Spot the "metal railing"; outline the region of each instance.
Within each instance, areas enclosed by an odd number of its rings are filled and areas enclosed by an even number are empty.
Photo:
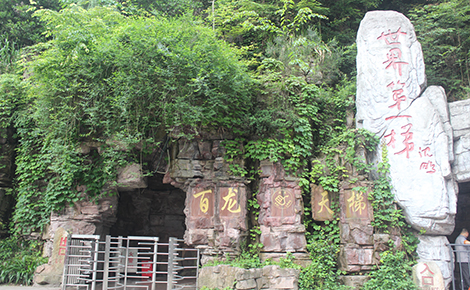
[[[467,290],[470,285],[466,285],[466,288],[464,288],[464,274],[465,270],[469,275],[470,273],[470,244],[447,244],[450,250],[451,263],[452,267],[452,290]],[[468,279],[470,280],[470,274]],[[457,274],[457,278],[455,274]],[[457,257],[457,259],[454,258]]]
[[[143,289],[147,290],[172,289],[197,289],[197,285],[199,261],[199,251],[196,249],[179,247],[182,240],[175,238],[170,238],[168,243],[159,243],[158,237],[138,237],[134,236],[124,237],[120,236],[116,237],[108,236],[102,241],[98,235],[70,235],[67,240],[67,247],[64,266],[62,289],[84,289],[88,290],[111,289]]]

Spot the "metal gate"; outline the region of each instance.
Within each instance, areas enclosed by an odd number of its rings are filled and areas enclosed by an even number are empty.
[[[123,237],[116,237],[106,236],[104,242],[98,235],[72,235],[68,237],[63,276],[62,289],[88,289],[92,290],[123,289],[167,290],[174,289],[197,289],[197,284],[199,261],[199,253],[197,249],[179,247],[183,240],[175,238],[170,238],[168,243],[159,243],[158,237],[139,237],[135,236]]]
[[[464,289],[464,272],[469,273],[470,271],[470,263],[464,262],[459,262],[458,259],[454,261],[454,258],[460,255],[461,257],[464,256],[470,261],[470,244],[447,244],[450,250],[450,254],[452,269],[452,285],[451,289],[456,290]]]

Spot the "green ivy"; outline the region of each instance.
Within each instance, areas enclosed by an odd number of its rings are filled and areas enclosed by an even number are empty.
[[[91,199],[112,193],[107,189],[115,187],[117,170],[129,162],[141,162],[141,155],[149,155],[158,144],[156,139],[166,134],[191,138],[203,130],[247,130],[247,121],[252,105],[252,79],[238,60],[238,52],[222,41],[218,40],[210,29],[200,26],[197,21],[189,17],[169,20],[161,17],[126,17],[109,7],[97,7],[87,10],[73,4],[60,11],[40,10],[34,14],[46,23],[47,33],[53,40],[29,48],[22,57],[18,77],[4,76],[0,92],[0,113],[5,126],[13,123],[18,139],[16,166],[16,188],[17,203],[13,218],[14,232],[27,233],[41,229],[47,224],[51,211],[59,211],[65,206],[80,199]],[[82,147],[92,143],[90,153],[82,153]],[[5,85],[15,83],[16,91]],[[142,167],[150,172],[149,167],[142,162]],[[29,76],[21,81],[23,75]]]
[[[414,262],[407,259],[405,251],[386,251],[381,254],[380,265],[377,270],[373,271],[369,274],[370,278],[364,285],[362,289],[365,290],[375,290],[379,289],[384,290],[391,290],[395,289],[400,290],[417,290],[418,288],[411,277],[412,266]]]
[[[0,284],[7,283],[30,285],[32,284],[34,274],[36,267],[47,262],[47,258],[43,258],[39,241],[28,241],[14,236],[5,239],[0,240]]]

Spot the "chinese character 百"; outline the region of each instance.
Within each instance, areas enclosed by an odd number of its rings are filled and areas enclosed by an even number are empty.
[[[206,193],[210,193],[213,191],[211,190],[205,190],[193,195],[196,199],[197,198],[201,196],[201,198],[199,204],[200,209],[203,213],[207,213],[207,212],[209,208],[209,199],[206,197],[205,196]]]

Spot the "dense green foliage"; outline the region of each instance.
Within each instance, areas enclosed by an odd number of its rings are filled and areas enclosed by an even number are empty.
[[[2,44],[2,47],[6,40],[13,44],[17,49],[37,43],[46,39],[42,34],[43,30],[43,25],[38,19],[31,17],[35,10],[40,9],[51,9],[56,10],[60,8],[59,1],[55,0],[22,1],[7,0],[0,0],[0,23],[3,23],[0,27],[0,40]]]
[[[85,10],[76,5],[58,12],[47,10],[39,11],[38,15],[47,22],[48,33],[54,37],[52,41],[32,47],[27,61],[23,62],[23,71],[31,76],[25,80],[25,93],[17,98],[24,101],[21,113],[15,119],[19,140],[17,163],[18,185],[18,201],[14,219],[17,230],[28,232],[44,225],[51,210],[58,210],[67,203],[79,199],[78,186],[85,185],[88,196],[93,197],[103,193],[116,176],[115,169],[126,162],[139,159],[135,151],[123,152],[120,147],[131,148],[138,143],[146,150],[148,144],[153,144],[162,133],[173,131],[174,136],[190,137],[198,134],[202,128],[217,130],[243,130],[252,105],[250,89],[253,82],[237,59],[235,52],[225,43],[216,39],[210,29],[196,25],[184,25],[182,20],[170,20],[138,17],[128,18],[108,8],[96,8]],[[85,154],[80,153],[80,142],[99,142],[99,153]]]
[[[47,258],[43,258],[40,250],[41,248],[37,241],[27,241],[17,237],[10,237],[0,241],[0,284],[5,283],[11,283],[28,285],[32,284],[33,274],[37,266],[47,262]]]
[[[411,290],[416,290],[418,288],[411,278],[410,275],[412,268],[413,261],[408,260],[405,252],[401,251],[393,252],[395,251],[387,251],[381,254],[381,265],[376,271],[372,271],[370,274],[371,279],[365,283],[363,289],[365,290],[388,289]]]
[[[409,14],[415,26],[418,39],[422,45],[428,80],[428,84],[443,86],[446,90],[449,101],[469,98],[470,94],[470,64],[469,60],[470,42],[470,7],[467,1],[459,0],[445,1],[436,5],[428,5],[416,8]]]

